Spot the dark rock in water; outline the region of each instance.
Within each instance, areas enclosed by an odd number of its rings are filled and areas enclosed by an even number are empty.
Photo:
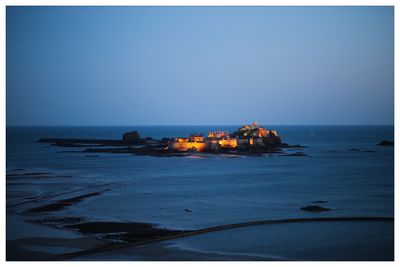
[[[51,146],[68,147],[81,147],[104,146],[125,146],[129,144],[145,144],[147,140],[137,139],[133,139],[130,141],[119,140],[113,139],[87,139],[55,138],[42,138],[37,141],[40,143],[51,143]],[[127,136],[127,139],[129,139],[129,136]]]
[[[361,149],[351,148],[353,149],[349,149],[349,151],[359,151]]]
[[[125,222],[87,222],[83,223],[67,225],[63,227],[69,229],[74,229],[82,233],[87,234],[94,234],[103,238],[111,241],[120,240],[126,242],[134,242],[150,240],[184,233],[189,231],[171,230],[160,228],[155,227],[154,225],[145,223]]]
[[[310,203],[313,203],[319,204],[324,203],[328,203],[328,201],[318,200],[320,201],[314,201]]]
[[[50,146],[66,147],[85,147],[85,145],[79,144],[73,143],[75,142],[65,141],[58,141],[53,144]]]
[[[188,212],[192,212],[192,210],[186,208],[185,211]]]
[[[376,145],[383,146],[394,146],[394,142],[392,141],[382,140],[384,141],[382,141],[378,144]]]
[[[312,212],[320,212],[327,211],[331,210],[331,209],[323,207],[316,205],[308,205],[310,206],[302,207],[301,210]]]
[[[296,153],[286,154],[283,156],[305,156],[307,155],[302,152],[294,152]]]
[[[132,132],[127,132],[123,134],[123,138],[122,138],[124,142],[133,142],[138,141],[140,140],[140,136],[138,132],[136,131],[130,131]]]
[[[298,149],[306,148],[306,146],[303,146],[298,144],[294,145],[290,145],[286,144],[287,146],[287,148]]]

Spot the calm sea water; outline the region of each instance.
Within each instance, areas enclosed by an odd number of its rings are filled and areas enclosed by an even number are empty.
[[[27,182],[19,184],[7,185],[7,204],[11,204],[33,194],[38,196],[101,184],[110,184],[113,189],[101,195],[87,199],[60,212],[60,216],[82,216],[91,220],[128,221],[147,222],[173,229],[194,229],[253,220],[329,216],[394,216],[394,148],[377,146],[381,140],[394,140],[394,130],[393,126],[364,126],[360,127],[340,126],[274,126],[284,143],[305,145],[305,157],[289,157],[277,155],[262,157],[243,157],[233,158],[216,155],[212,156],[180,158],[161,158],[123,154],[100,154],[96,157],[88,157],[83,153],[70,153],[82,148],[61,148],[37,143],[38,138],[45,137],[98,138],[120,138],[124,132],[137,129],[142,136],[155,138],[185,136],[193,132],[206,132],[210,130],[236,130],[239,126],[177,126],[170,127],[7,127],[7,173],[19,169],[69,175],[70,177]],[[320,205],[332,208],[329,212],[316,214],[303,211],[299,208],[321,200],[329,202]],[[266,253],[255,240],[254,247],[248,240],[245,248],[241,248],[241,253],[251,252],[261,256]],[[393,247],[392,235],[382,234],[383,243]],[[303,259],[308,258],[294,254],[293,259]],[[13,238],[11,229],[6,239]],[[389,231],[393,231],[393,224],[388,224]],[[199,241],[190,241],[194,244],[203,244]],[[225,252],[233,250],[229,245]],[[359,236],[353,240],[364,240]],[[221,253],[225,250],[218,248]],[[293,254],[287,253],[288,258]]]

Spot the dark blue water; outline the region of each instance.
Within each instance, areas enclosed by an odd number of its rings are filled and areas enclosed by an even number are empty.
[[[28,182],[7,185],[7,204],[13,203],[31,194],[44,195],[89,185],[113,183],[113,189],[97,197],[93,197],[59,212],[60,216],[83,216],[91,220],[138,221],[154,223],[163,227],[178,229],[192,229],[253,220],[324,216],[394,216],[394,148],[377,146],[381,140],[393,140],[394,129],[390,126],[364,126],[360,127],[340,126],[274,126],[284,143],[305,145],[306,157],[289,157],[277,155],[262,157],[243,157],[233,158],[216,155],[197,158],[160,158],[122,154],[101,154],[97,157],[88,157],[83,153],[69,153],[81,148],[59,148],[35,142],[41,137],[99,138],[120,138],[125,131],[138,130],[142,137],[149,136],[155,138],[185,136],[193,132],[206,132],[210,130],[236,130],[238,126],[227,127],[203,126],[177,127],[23,127],[7,128],[7,170],[20,169],[72,175],[72,177]],[[323,205],[332,209],[330,212],[314,214],[299,209],[318,200],[329,201]]]

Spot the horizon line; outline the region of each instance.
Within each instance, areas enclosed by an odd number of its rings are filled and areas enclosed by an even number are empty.
[[[178,126],[182,127],[182,126],[186,127],[191,126],[218,126],[222,127],[247,125],[245,124],[145,124],[147,125],[140,124],[122,125],[124,124],[118,125],[102,125],[97,125],[6,125],[6,129],[8,127],[171,127]],[[393,124],[268,124],[258,123],[258,125],[281,126],[337,126],[396,126]]]

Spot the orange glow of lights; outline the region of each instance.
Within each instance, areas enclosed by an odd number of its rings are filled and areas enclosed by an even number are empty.
[[[268,131],[264,128],[259,128],[259,137],[266,137],[268,135]]]
[[[220,143],[221,147],[226,148],[234,148],[238,147],[237,140],[235,139],[228,139],[224,140],[219,140],[219,145]]]
[[[203,142],[204,141],[204,137],[202,136],[192,136],[190,139],[195,142]]]
[[[206,143],[194,142],[176,142],[172,144],[171,149],[179,151],[186,151],[194,149],[195,150],[200,152],[205,150],[207,144]]]

